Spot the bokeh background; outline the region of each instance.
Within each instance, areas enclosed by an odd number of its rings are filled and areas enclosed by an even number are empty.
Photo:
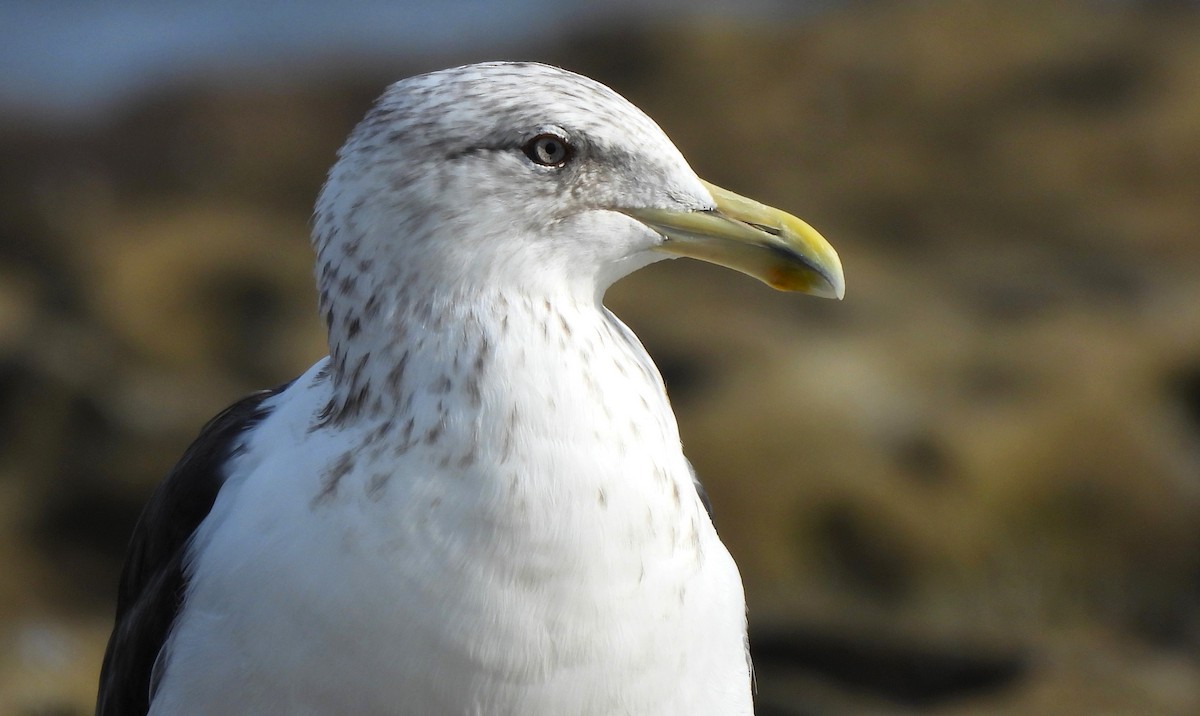
[[[310,275],[307,216],[336,148],[386,83],[419,71],[487,58],[540,59],[583,72],[615,87],[657,119],[705,178],[796,212],[820,228],[844,257],[849,293],[842,304],[776,293],[745,277],[690,261],[660,263],[617,285],[607,301],[642,337],[668,380],[687,448],[715,502],[718,527],[742,568],[749,599],[762,714],[1200,714],[1200,9],[1195,2],[956,0],[786,3],[550,2],[80,2],[0,3],[0,715],[89,714],[124,547],[143,500],[209,416],[243,393],[290,378],[325,353]]]

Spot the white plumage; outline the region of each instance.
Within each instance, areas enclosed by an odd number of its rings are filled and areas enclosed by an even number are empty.
[[[636,268],[678,252],[741,267],[776,285],[841,296],[841,270],[831,249],[793,224],[723,217],[730,194],[701,182],[659,128],[636,108],[599,83],[544,65],[491,63],[428,74],[393,85],[346,142],[318,202],[314,223],[322,312],[329,327],[331,354],[285,389],[259,399],[245,428],[231,428],[214,469],[215,501],[188,541],[178,546],[184,589],[150,680],[150,714],[750,714],[752,710],[744,599],[737,569],[714,530],[683,452],[661,378],[636,337],[600,304],[608,285]],[[149,565],[130,556],[119,619],[137,619]],[[106,684],[122,676],[120,620],[106,664]],[[151,540],[159,504],[144,515],[140,540]]]

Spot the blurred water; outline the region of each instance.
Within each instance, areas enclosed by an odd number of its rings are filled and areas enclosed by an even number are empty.
[[[223,82],[282,80],[302,69],[371,64],[434,55],[458,62],[506,56],[524,57],[549,42],[600,26],[631,23],[671,23],[716,18],[741,22],[768,22],[792,19],[838,3],[834,0],[696,0],[684,3],[667,0],[615,0],[594,4],[581,0],[357,0],[333,3],[317,0],[246,2],[242,0],[124,0],[116,3],[99,0],[5,0],[0,3],[0,114],[32,116],[48,121],[86,121],[102,115],[137,93],[176,81],[218,78]]]

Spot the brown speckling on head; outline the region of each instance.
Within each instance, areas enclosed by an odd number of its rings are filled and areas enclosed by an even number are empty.
[[[459,469],[464,469],[474,465],[477,459],[477,448],[473,443],[459,458],[456,464]]]
[[[384,409],[382,396],[377,393],[371,400],[370,406],[367,412],[370,419],[381,419]]]
[[[472,370],[476,373],[481,373],[486,365],[492,353],[492,345],[487,332],[480,333],[478,348]]]
[[[666,484],[671,480],[667,472],[661,464],[654,464],[653,472],[655,480],[661,484]]]
[[[394,456],[398,457],[403,455],[416,445],[417,441],[414,437],[415,421],[414,417],[409,417],[400,432],[398,437],[392,445],[392,451]]]
[[[355,460],[353,453],[347,451],[331,466],[324,472],[321,478],[321,488],[312,501],[312,507],[327,502],[335,496],[341,480],[354,468]]]
[[[467,377],[464,386],[464,391],[468,398],[469,403],[472,408],[478,408],[482,403],[482,392],[480,386],[480,379],[479,375],[474,373]]]
[[[583,380],[589,392],[590,397],[598,401],[602,400],[602,392],[599,384],[593,376],[590,371],[585,368],[582,372]]]
[[[394,395],[399,394],[401,391],[406,365],[409,357],[409,351],[406,350],[396,362],[390,368],[386,378],[386,382],[388,387]]]
[[[359,357],[349,375],[348,382],[348,386],[352,389],[362,383],[364,370],[366,369],[370,356],[370,352],[364,352]]]
[[[371,475],[367,482],[365,489],[368,499],[374,502],[378,502],[383,497],[386,486],[392,475],[386,472],[378,472]]]
[[[512,456],[513,448],[514,429],[510,421],[502,430],[501,437],[501,441],[499,461],[502,465],[508,463]]]
[[[335,398],[326,404],[319,417],[317,427],[343,424],[357,417],[362,411],[369,394],[370,388],[369,382],[358,386],[348,395],[344,396],[339,403]]]
[[[420,301],[415,304],[413,314],[418,325],[428,327],[437,327],[430,325],[435,319],[432,305],[426,301]],[[439,315],[437,321],[441,320]]]
[[[484,377],[486,369],[492,354],[492,345],[487,333],[482,331],[479,339],[475,356],[467,375],[468,380],[473,380],[478,383]]]
[[[369,295],[363,307],[364,316],[368,321],[372,321],[378,316],[381,303],[379,295],[374,293]],[[369,269],[369,262],[363,262],[367,264],[368,268],[363,269],[360,264],[360,270],[370,270]]]
[[[389,436],[392,428],[392,424],[390,420],[385,420],[379,422],[374,429],[369,432],[361,444],[365,447],[382,441]]]
[[[335,400],[331,397],[314,415],[307,431],[310,434],[326,427],[329,423],[330,419],[335,407]]]

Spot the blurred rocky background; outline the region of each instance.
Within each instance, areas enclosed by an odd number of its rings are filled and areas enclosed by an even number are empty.
[[[1200,9],[1195,2],[833,1],[790,9],[767,2],[676,11],[669,2],[621,3],[609,15],[528,1],[507,6],[459,2],[447,23],[394,29],[413,45],[378,50],[398,15],[381,19],[361,53],[344,27],[302,33],[298,54],[243,16],[219,25],[243,40],[241,54],[187,44],[187,28],[134,2],[114,19],[81,22],[73,3],[0,4],[0,27],[7,24],[0,110],[0,716],[89,714],[125,543],[145,497],[210,415],[245,392],[291,378],[325,353],[312,285],[306,224],[315,194],[343,138],[387,82],[425,69],[496,57],[541,59],[589,74],[618,89],[660,122],[703,177],[803,215],[837,245],[847,270],[848,296],[842,304],[776,293],[735,273],[684,261],[656,265],[614,287],[607,301],[642,337],[666,374],[688,450],[715,501],[717,524],[746,577],[762,714],[1200,714]],[[148,39],[192,57],[200,71],[134,57],[141,83],[106,89],[88,76],[36,95],[46,69],[110,42],[114,52]],[[38,22],[70,27],[38,56]]]

